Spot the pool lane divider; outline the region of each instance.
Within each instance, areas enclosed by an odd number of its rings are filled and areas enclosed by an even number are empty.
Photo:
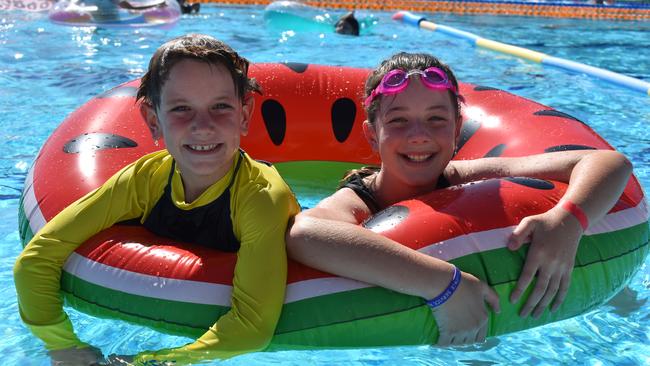
[[[399,11],[392,16],[393,20],[401,21],[406,24],[433,31],[439,32],[449,36],[466,40],[479,47],[514,56],[538,63],[551,66],[572,72],[586,74],[613,84],[634,90],[650,96],[650,83],[628,76],[600,68],[552,56],[524,48],[488,39],[484,38],[472,33],[448,26],[434,23],[421,16],[405,11]]]

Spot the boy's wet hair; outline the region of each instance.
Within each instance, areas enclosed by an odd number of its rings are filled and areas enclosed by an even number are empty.
[[[223,65],[231,74],[237,95],[242,101],[249,92],[253,91],[261,93],[261,88],[254,79],[248,77],[249,61],[241,56],[228,45],[210,36],[199,34],[187,34],[173,39],[160,46],[155,52],[150,60],[148,70],[141,79],[141,83],[138,89],[136,99],[148,104],[157,109],[160,105],[162,88],[169,77],[170,72],[177,63],[183,60],[194,60],[204,62],[211,65]]]
[[[383,61],[378,68],[373,71],[366,81],[363,100],[365,100],[379,84],[384,76],[393,69],[400,69],[405,71],[418,70],[423,70],[430,67],[436,67],[442,70],[458,91],[458,83],[456,78],[449,66],[445,64],[435,57],[429,54],[423,53],[412,53],[400,52]],[[370,123],[374,123],[379,103],[382,97],[375,99],[366,109],[368,120]],[[454,102],[457,123],[461,121],[461,103],[458,97],[452,91],[447,91]]]

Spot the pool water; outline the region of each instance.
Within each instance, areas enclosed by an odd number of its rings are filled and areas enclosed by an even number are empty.
[[[0,365],[50,365],[41,342],[30,334],[19,319],[11,268],[20,250],[17,220],[19,198],[27,171],[47,137],[68,114],[92,97],[118,84],[141,76],[154,49],[169,38],[190,32],[208,33],[223,40],[254,62],[290,61],[365,67],[373,67],[382,59],[399,50],[432,52],[450,64],[463,81],[500,88],[551,106],[586,122],[634,163],[635,173],[647,192],[650,185],[650,101],[648,96],[607,84],[584,75],[571,74],[512,57],[475,48],[467,43],[391,21],[389,13],[372,13],[379,21],[361,39],[328,33],[271,29],[265,25],[262,7],[223,7],[203,4],[199,16],[184,16],[176,27],[164,30],[111,30],[57,26],[48,22],[46,14],[14,11],[0,13],[0,224],[0,318],[4,320],[0,326]],[[363,365],[472,365],[517,364],[627,365],[650,364],[650,262],[649,258],[628,287],[606,305],[580,317],[526,331],[491,339],[482,345],[448,349],[421,346],[374,349],[322,351],[294,351],[249,354],[215,364],[234,365],[321,365],[340,364]],[[472,32],[487,38],[517,45],[650,81],[650,23],[484,16],[431,15],[430,20]],[[134,354],[141,350],[175,346],[189,342],[187,338],[172,337],[121,322],[94,318],[68,310],[80,337],[101,348],[104,353]],[[299,196],[302,205],[312,206],[319,196]]]

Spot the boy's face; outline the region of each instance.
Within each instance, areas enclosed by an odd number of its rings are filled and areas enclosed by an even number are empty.
[[[155,137],[163,136],[168,152],[173,156],[182,175],[186,190],[203,190],[223,177],[229,171],[240,144],[240,135],[247,135],[249,120],[253,107],[253,98],[248,98],[243,105],[236,91],[230,72],[222,65],[216,65],[189,59],[178,62],[172,69],[161,91],[161,102],[153,117],[146,116],[147,121]]]

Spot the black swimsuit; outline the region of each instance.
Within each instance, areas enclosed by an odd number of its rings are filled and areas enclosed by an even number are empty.
[[[179,209],[172,201],[172,179],[175,169],[175,161],[173,162],[163,194],[157,202],[142,225],[154,234],[180,241],[197,244],[227,252],[237,252],[241,246],[234,234],[230,208],[230,189],[236,177],[243,159],[243,153],[241,150],[230,182],[222,194],[213,201],[206,205],[187,210]],[[140,224],[140,219],[134,219],[120,224]]]
[[[343,183],[339,189],[344,187],[352,189],[356,193],[359,198],[361,198],[371,211],[372,215],[380,211],[380,207],[371,189],[364,184],[364,179],[375,172],[372,173],[354,174],[347,178],[347,180]],[[435,189],[441,189],[449,187],[450,184],[444,175],[441,174],[436,185]]]

